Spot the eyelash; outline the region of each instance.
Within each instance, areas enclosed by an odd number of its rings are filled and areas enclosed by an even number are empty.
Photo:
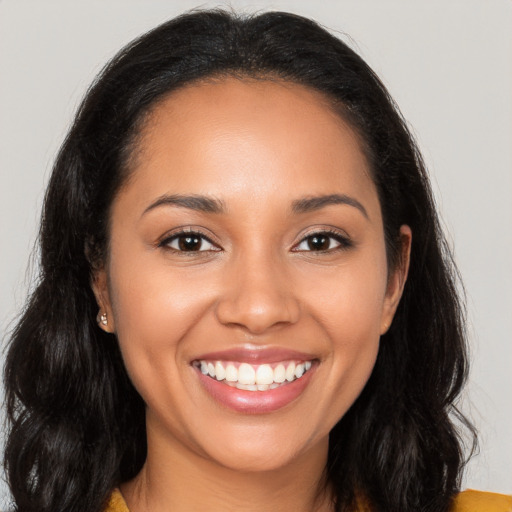
[[[302,238],[300,242],[292,250],[295,252],[310,252],[322,254],[335,252],[350,249],[354,245],[352,241],[345,235],[343,235],[337,231],[331,230],[320,230],[309,234]],[[339,245],[336,247],[330,247],[324,250],[299,250],[295,248],[298,247],[309,240],[313,239],[315,237],[320,237],[323,236],[328,238],[335,241]],[[329,241],[329,246],[331,243]]]
[[[179,254],[180,253],[186,255],[191,253],[210,252],[217,252],[221,250],[210,238],[201,232],[197,230],[187,230],[185,229],[166,237],[158,243],[158,247],[161,247]],[[200,240],[201,245],[206,241],[217,249],[210,249],[197,251],[193,250],[182,250],[178,248],[172,248],[171,243],[176,241],[179,243],[180,238],[185,238],[187,237],[192,238],[196,238]]]
[[[157,246],[177,253],[186,254],[206,252],[219,252],[221,250],[209,237],[197,230],[183,230],[161,240]],[[330,230],[322,230],[311,233],[302,238],[300,242],[293,247],[292,252],[308,252],[324,254],[350,249],[354,244],[348,237],[340,234],[339,232]],[[180,238],[186,238],[184,237],[195,238],[201,240],[201,245],[206,242],[217,248],[215,249],[197,250],[183,250],[170,246],[174,242],[179,242]],[[315,237],[321,237],[323,236],[335,241],[338,245],[337,247],[332,247],[322,250],[301,250],[296,248]]]

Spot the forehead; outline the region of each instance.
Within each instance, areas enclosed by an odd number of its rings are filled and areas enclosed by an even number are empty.
[[[136,185],[139,194],[186,193],[209,194],[235,202],[245,200],[250,196],[254,200],[268,200],[276,196],[291,200],[298,196],[349,192],[361,196],[376,195],[366,159],[357,134],[335,111],[328,99],[321,93],[294,83],[277,81],[229,78],[190,85],[173,92],[156,106],[148,117],[141,132],[130,184]]]

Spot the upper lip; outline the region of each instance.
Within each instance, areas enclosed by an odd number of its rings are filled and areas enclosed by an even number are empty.
[[[200,360],[231,361],[243,362],[251,364],[257,364],[274,363],[282,361],[294,360],[303,361],[310,361],[316,359],[316,356],[312,354],[280,347],[256,347],[252,348],[244,347],[236,347],[226,350],[206,353],[199,356],[194,359],[195,361]]]

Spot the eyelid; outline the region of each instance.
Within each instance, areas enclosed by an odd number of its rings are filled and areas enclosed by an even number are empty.
[[[340,250],[347,250],[354,246],[354,243],[350,237],[343,231],[332,228],[317,228],[302,235],[299,241],[290,249],[294,252],[308,252],[321,254],[334,252]],[[335,240],[340,245],[326,250],[320,250],[316,251],[312,250],[296,249],[309,238],[310,238],[316,235],[325,235]]]
[[[212,239],[212,237],[203,232],[201,228],[193,226],[178,227],[168,232],[159,239],[157,243],[157,247],[166,248],[174,252],[184,254],[207,252],[218,252],[222,250],[219,244]],[[185,236],[188,235],[196,235],[216,248],[212,249],[197,251],[183,251],[170,247],[170,242],[177,239],[181,236]]]

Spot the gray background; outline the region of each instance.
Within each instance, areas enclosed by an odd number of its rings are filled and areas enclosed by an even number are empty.
[[[481,432],[481,453],[470,462],[463,486],[510,493],[512,489],[512,437],[511,433],[512,351],[512,6],[511,0],[406,0],[272,1],[232,1],[231,6],[249,11],[273,9],[286,10],[313,17],[345,38],[372,66],[388,86],[417,137],[429,167],[438,203],[467,288],[473,367],[463,406]],[[36,268],[26,271],[34,241],[43,193],[53,160],[80,99],[94,76],[115,52],[134,37],[182,11],[200,5],[190,1],[96,0],[0,0],[0,326],[3,339],[23,303]],[[0,505],[5,498],[7,490],[0,484]],[[201,6],[220,6],[220,2],[205,2]]]

